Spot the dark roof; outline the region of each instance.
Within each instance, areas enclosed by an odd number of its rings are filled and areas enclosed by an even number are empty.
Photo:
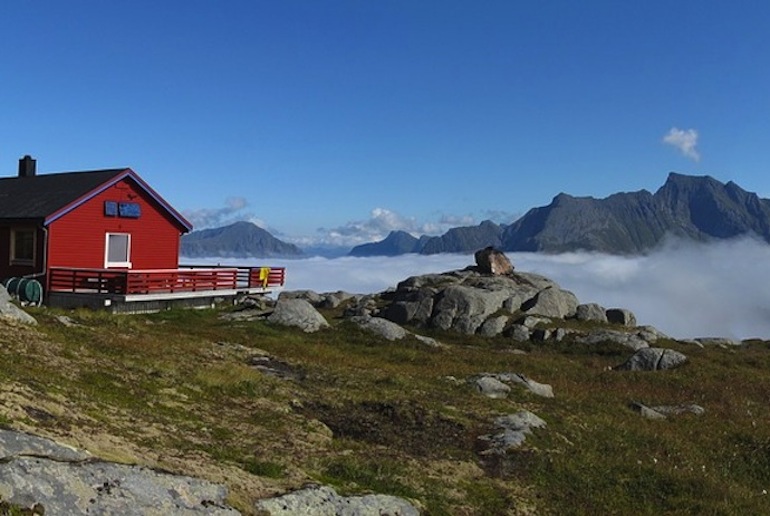
[[[28,177],[18,177],[0,178],[0,218],[44,218],[64,207],[126,170],[126,168],[106,170],[45,174]]]
[[[96,193],[125,177],[130,177],[154,198],[188,231],[192,228],[191,224],[162,198],[134,172],[129,168],[43,174],[26,177],[12,177],[0,178],[0,219],[40,219],[42,223],[48,223],[79,205]]]

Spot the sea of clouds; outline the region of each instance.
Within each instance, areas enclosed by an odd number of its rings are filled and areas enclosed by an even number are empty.
[[[595,302],[607,307],[628,308],[634,312],[640,325],[652,325],[673,337],[682,338],[717,336],[738,339],[757,337],[770,339],[770,246],[763,242],[747,238],[706,244],[696,244],[671,241],[649,255],[638,257],[625,257],[582,252],[553,255],[533,253],[506,253],[518,271],[534,272],[552,278],[562,287],[575,293],[581,303]],[[308,289],[318,292],[345,291],[353,293],[374,293],[388,289],[409,276],[459,269],[474,264],[473,255],[442,254],[429,256],[415,255],[362,258],[353,257],[282,260],[247,260],[252,265],[283,266],[287,268],[286,290]],[[213,259],[224,264],[246,263]]]

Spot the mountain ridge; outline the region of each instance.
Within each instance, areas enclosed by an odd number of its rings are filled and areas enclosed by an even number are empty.
[[[250,222],[240,221],[226,226],[197,230],[183,236],[181,240],[181,255],[190,258],[215,257],[241,258],[258,257],[299,257],[305,254],[295,245],[281,241],[265,230]]]
[[[416,246],[411,252],[430,255],[439,252],[468,252],[481,247],[493,246],[507,252],[542,252],[555,253],[581,250],[623,255],[644,254],[659,245],[667,235],[698,241],[731,238],[752,233],[770,243],[770,200],[760,198],[756,193],[746,191],[732,181],[724,184],[710,176],[693,176],[670,171],[665,183],[654,193],[644,190],[615,193],[600,199],[589,196],[576,197],[563,192],[556,195],[548,205],[532,208],[525,215],[508,225],[485,221],[477,226],[450,229],[440,237],[411,237]],[[394,255],[391,234],[384,240],[352,248],[350,256]],[[421,247],[416,244],[422,240],[426,243]],[[492,226],[500,229],[499,235]]]

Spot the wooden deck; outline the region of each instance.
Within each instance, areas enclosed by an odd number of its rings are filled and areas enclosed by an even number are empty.
[[[266,294],[285,285],[285,267],[250,267],[184,266],[177,269],[136,270],[71,268],[57,267],[50,268],[47,280],[47,295],[52,304],[73,306],[79,303],[83,306],[111,306],[121,304],[155,306],[165,302],[168,306],[174,301],[191,306],[204,305],[211,299],[249,294]]]

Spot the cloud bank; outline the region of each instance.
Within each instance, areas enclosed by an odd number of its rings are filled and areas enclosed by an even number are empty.
[[[684,130],[672,127],[669,131],[663,138],[663,143],[670,145],[676,148],[686,157],[696,162],[700,161],[700,154],[696,148],[699,134],[695,129],[690,129]]]
[[[575,293],[581,303],[596,302],[608,308],[619,307],[632,309],[640,325],[652,325],[675,338],[691,338],[703,336],[717,336],[738,339],[757,337],[770,339],[770,291],[765,284],[770,275],[770,245],[749,238],[708,244],[696,244],[671,241],[654,253],[641,257],[623,257],[589,253],[573,253],[554,255],[527,253],[507,253],[517,270],[542,274]],[[287,267],[287,290],[308,289],[320,292],[342,290],[355,293],[373,293],[388,289],[409,276],[458,269],[473,264],[473,257],[464,255],[405,255],[392,258],[358,258],[348,257],[332,259],[316,258],[300,260],[270,260],[270,265]]]

